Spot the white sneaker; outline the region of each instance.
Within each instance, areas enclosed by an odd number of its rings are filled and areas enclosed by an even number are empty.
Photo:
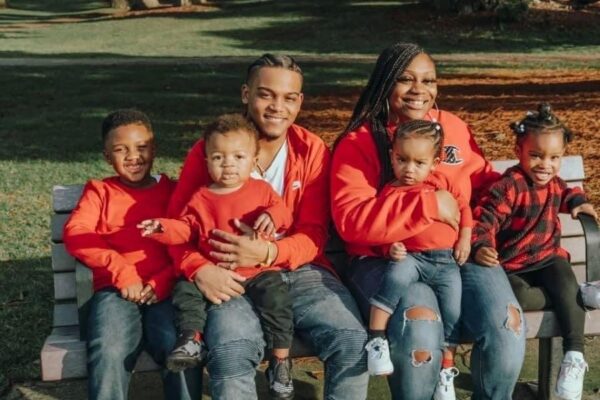
[[[555,390],[555,394],[562,400],[580,400],[582,395],[582,391],[585,372],[588,370],[588,365],[585,361],[581,352],[572,351],[568,351],[565,355],[561,364]]]
[[[455,377],[459,375],[459,370],[455,367],[449,367],[441,370],[440,375],[440,379],[437,384],[433,398],[435,400],[455,400],[456,398],[454,386],[453,381]]]
[[[395,370],[390,359],[389,345],[386,339],[379,337],[375,337],[368,342],[365,347],[368,354],[368,370],[370,375],[389,375]]]

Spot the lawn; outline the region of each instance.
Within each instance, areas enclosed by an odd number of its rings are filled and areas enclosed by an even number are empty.
[[[445,21],[429,15],[425,8],[395,1],[365,2],[349,1],[293,2],[289,1],[223,2],[223,7],[207,10],[117,15],[97,1],[41,1],[12,0],[15,9],[0,12],[0,170],[0,320],[3,326],[0,342],[0,392],[3,377],[19,384],[20,390],[52,390],[52,386],[39,385],[39,349],[50,330],[52,298],[49,234],[51,185],[77,183],[112,173],[101,157],[100,121],[108,111],[121,107],[137,107],[149,113],[158,136],[159,158],[155,169],[176,177],[186,151],[200,135],[203,125],[220,113],[240,110],[239,89],[248,59],[266,51],[292,52],[305,58],[324,56],[324,61],[304,61],[306,101],[298,121],[330,142],[344,127],[359,92],[366,81],[376,52],[398,38],[420,41],[441,59],[440,106],[457,113],[473,125],[477,140],[491,159],[512,158],[512,140],[506,124],[540,101],[549,100],[577,135],[571,151],[585,154],[587,186],[595,205],[600,207],[600,172],[598,165],[600,98],[600,13],[595,9],[568,15],[565,9],[539,8],[528,25],[511,27],[496,25],[488,18],[453,17]],[[592,360],[585,391],[590,399],[600,385],[600,360],[597,339],[586,344]],[[20,57],[37,57],[37,61],[57,57],[73,61],[73,65],[44,66],[2,65],[2,61]],[[299,369],[297,377],[309,385],[319,385],[320,364],[309,363]],[[535,347],[532,343],[521,380],[536,380]],[[370,399],[387,398],[383,380],[372,380]],[[106,57],[141,61],[136,64],[93,65]],[[467,368],[459,381],[461,399],[469,387]],[[543,24],[547,21],[562,21],[561,25]],[[50,398],[69,398],[50,394]],[[334,56],[345,60],[332,61]]]

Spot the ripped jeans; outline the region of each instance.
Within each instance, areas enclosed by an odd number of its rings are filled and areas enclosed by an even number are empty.
[[[463,286],[461,325],[475,342],[471,362],[474,390],[472,400],[510,400],[520,371],[525,349],[525,337],[522,319],[515,324],[518,329],[514,330],[508,325],[509,306],[513,308],[518,319],[522,314],[504,272],[501,268],[487,268],[472,264],[467,264],[461,267]],[[440,316],[439,304],[433,290],[425,283],[415,282],[407,289],[390,320],[387,331],[394,370],[388,381],[393,399],[431,400],[439,377],[444,340],[441,319],[407,319],[406,312],[415,308],[428,309]],[[388,260],[372,257],[352,260],[345,274],[345,281],[355,296],[364,316],[368,320],[370,305],[369,300],[379,288],[382,277],[387,267]]]

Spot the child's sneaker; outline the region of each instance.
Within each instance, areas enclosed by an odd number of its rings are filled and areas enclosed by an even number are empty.
[[[274,357],[272,357],[267,368],[266,373],[269,386],[269,391],[271,399],[293,399],[294,395],[294,390],[291,372],[292,368],[292,363],[290,358],[281,359]]]
[[[388,375],[394,372],[394,368],[390,356],[388,341],[384,338],[380,337],[375,337],[366,344],[365,348],[368,354],[368,371],[370,375]]]
[[[206,357],[207,353],[206,347],[200,337],[199,332],[192,330],[183,330],[178,336],[176,343],[174,348],[167,358],[166,363],[166,368],[173,372],[179,372],[185,369],[197,366],[203,362]]]
[[[441,370],[440,374],[440,378],[436,386],[436,387],[433,399],[436,400],[454,400],[456,399],[454,386],[453,382],[455,377],[459,375],[459,370],[455,367],[449,367]]]
[[[588,365],[585,361],[581,352],[572,351],[568,351],[565,355],[562,361],[556,385],[555,393],[561,400],[580,400],[582,395],[583,382],[585,373],[588,369]]]

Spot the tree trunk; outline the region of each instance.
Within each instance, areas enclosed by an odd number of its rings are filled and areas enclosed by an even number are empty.
[[[0,0],[0,8],[4,8],[8,7],[8,0]]]

